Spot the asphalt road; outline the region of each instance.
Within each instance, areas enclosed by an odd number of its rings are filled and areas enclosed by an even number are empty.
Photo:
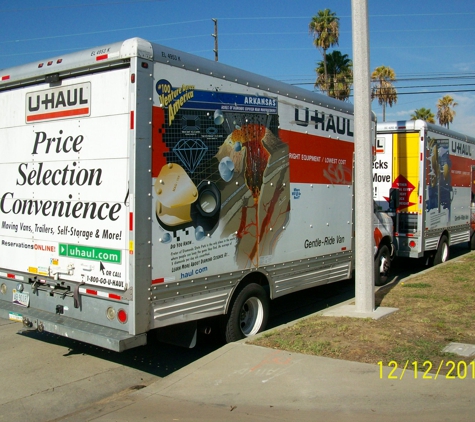
[[[142,347],[118,353],[47,333],[23,332],[21,324],[0,319],[0,372],[1,376],[0,391],[0,421],[14,422],[19,421],[39,422],[56,420],[87,408],[99,401],[106,401],[142,388],[205,356],[222,345],[215,330],[208,336],[201,334],[195,349],[186,349],[153,341]],[[271,313],[268,328],[272,328],[311,314],[354,297],[354,280],[350,280],[297,292],[271,302]],[[396,261],[390,282],[395,283],[406,276],[425,269],[423,262],[411,260]],[[452,258],[468,252],[467,247],[451,247]]]

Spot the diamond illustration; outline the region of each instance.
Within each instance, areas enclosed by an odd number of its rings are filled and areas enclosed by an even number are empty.
[[[191,173],[193,173],[203,158],[206,153],[208,148],[201,139],[181,139],[176,145],[173,149],[173,151],[178,157],[181,161],[185,169]]]

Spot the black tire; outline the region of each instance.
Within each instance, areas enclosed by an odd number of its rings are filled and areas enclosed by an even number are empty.
[[[386,284],[388,281],[390,268],[391,258],[389,249],[387,245],[382,245],[377,254],[374,265],[374,282],[376,286],[380,286]]]
[[[269,301],[265,290],[258,284],[252,283],[247,285],[241,290],[232,304],[227,316],[225,327],[224,335],[226,343],[237,341],[248,336],[256,334],[264,329],[267,323],[269,311]]]
[[[449,249],[448,240],[447,238],[444,234],[440,239],[436,254],[435,255],[433,259],[432,264],[433,266],[438,265],[449,260]]]
[[[471,237],[469,242],[469,246],[470,250],[475,250],[475,232]]]

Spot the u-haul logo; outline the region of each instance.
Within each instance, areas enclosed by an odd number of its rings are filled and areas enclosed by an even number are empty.
[[[471,147],[471,145],[467,143],[461,142],[459,142],[455,140],[451,140],[451,153],[455,155],[470,157],[472,156]]]
[[[90,115],[91,101],[91,93],[90,82],[85,83],[32,92],[26,95],[26,123],[32,123],[42,121],[63,119]]]
[[[385,139],[383,138],[377,137],[376,142],[376,153],[380,153],[384,154],[385,152]]]

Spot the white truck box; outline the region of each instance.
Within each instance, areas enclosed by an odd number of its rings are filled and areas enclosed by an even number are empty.
[[[373,165],[373,177],[374,199],[380,209],[387,210],[391,189],[399,189],[399,205],[395,212],[395,243],[397,256],[415,258],[426,257],[431,265],[446,261],[449,256],[449,246],[470,241],[474,245],[473,231],[470,226],[471,214],[470,206],[473,201],[475,185],[475,138],[468,136],[420,120],[377,123],[377,134],[376,158]]]
[[[349,278],[354,267],[353,158],[353,110],[352,105],[137,38],[0,71],[0,220],[0,316],[23,322],[26,328],[42,330],[119,351],[145,344],[148,331],[159,328],[177,343],[195,344],[197,321],[212,317],[223,318],[225,340],[232,341],[264,329],[270,300],[298,290]],[[387,275],[391,245],[391,220],[382,214],[375,215],[375,249],[377,280]]]

